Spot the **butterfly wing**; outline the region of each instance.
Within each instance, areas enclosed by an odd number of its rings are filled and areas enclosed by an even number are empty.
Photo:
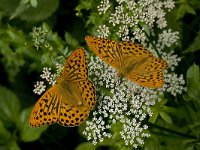
[[[69,57],[66,61],[64,65],[64,68],[61,75],[62,75],[62,78],[67,81],[71,81],[76,82],[82,80],[86,80],[88,76],[88,73],[86,61],[86,53],[84,49],[83,48],[79,48],[75,50]]]
[[[34,107],[29,119],[29,123],[31,127],[37,127],[41,125],[48,124],[58,123],[64,126],[77,126],[85,120],[89,115],[90,110],[94,108],[96,102],[95,99],[95,91],[91,81],[88,80],[88,73],[86,61],[86,53],[84,49],[80,48],[75,50],[66,61],[61,75],[58,79],[58,83],[52,87],[46,92],[44,94],[38,101]]]
[[[122,54],[124,59],[124,66],[122,69],[122,74],[124,74],[127,78],[136,83],[142,86],[146,87],[157,88],[162,86],[164,82],[163,75],[163,70],[167,68],[167,63],[163,60],[159,58],[154,57],[152,53],[141,45],[136,43],[126,42],[122,42],[121,41],[120,46],[122,50]]]
[[[77,106],[71,106],[67,105],[64,103],[62,103],[60,112],[59,121],[58,123],[63,126],[71,127],[75,126],[79,126],[84,120],[88,118],[90,111],[88,108],[89,107]]]
[[[111,66],[117,69],[120,69],[123,64],[122,63],[123,60],[122,59],[121,49],[119,49],[118,44],[117,42],[106,39],[104,39],[96,37],[90,36],[86,36],[85,39],[87,44],[94,53],[98,56],[105,62]]]
[[[89,115],[91,109],[92,110],[93,109],[96,103],[95,96],[95,90],[91,82],[88,78],[88,73],[86,59],[86,53],[84,49],[80,48],[73,52],[67,60],[64,66],[64,69],[62,73],[62,77],[63,79],[61,85],[62,94],[60,111],[59,115],[59,119],[58,123],[64,126],[77,126],[81,124]]]
[[[52,87],[42,95],[42,97],[38,100],[33,109],[29,118],[29,125],[32,127],[36,127],[47,124],[52,124],[57,122],[58,118],[60,103],[60,94],[59,92],[58,85],[55,85]]]

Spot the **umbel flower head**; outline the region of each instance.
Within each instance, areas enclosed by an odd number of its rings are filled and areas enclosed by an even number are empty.
[[[114,131],[119,133],[124,144],[136,148],[143,145],[145,137],[149,137],[148,126],[144,122],[147,117],[153,115],[151,108],[162,99],[165,92],[170,93],[175,96],[186,90],[184,86],[185,82],[182,75],[180,76],[173,72],[178,63],[181,59],[176,56],[173,51],[169,52],[165,52],[165,49],[171,49],[171,47],[176,45],[179,38],[178,32],[173,32],[171,29],[167,28],[167,23],[165,16],[167,12],[174,8],[174,1],[172,0],[163,1],[157,0],[142,0],[138,1],[122,0],[116,0],[116,2],[106,0],[102,0],[97,8],[100,16],[104,15],[108,16],[109,20],[101,21],[106,23],[100,25],[97,31],[98,35],[97,36],[101,38],[107,38],[114,35],[125,41],[135,41],[139,42],[153,53],[157,57],[161,56],[168,64],[169,69],[164,71],[165,84],[160,88],[155,89],[142,87],[130,81],[126,78],[121,78],[117,76],[117,71],[97,57],[91,57],[89,65],[89,73],[92,78],[93,83],[96,85],[97,101],[97,107],[93,113],[93,117],[90,121],[86,121],[86,127],[83,133],[90,140],[95,144],[102,141],[106,138],[110,138],[114,135],[113,130],[113,126],[117,125],[119,129]],[[160,30],[155,35],[154,31],[155,27]],[[149,41],[149,36],[153,37],[154,41]]]

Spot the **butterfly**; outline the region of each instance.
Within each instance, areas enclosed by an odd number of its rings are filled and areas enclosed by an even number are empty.
[[[167,68],[169,66],[168,65],[163,59],[155,57],[152,53],[141,45],[136,43],[128,42],[130,41],[117,42],[112,40],[100,38],[92,36],[86,36],[85,39],[87,44],[94,53],[98,56],[105,62],[116,69],[120,74],[126,77],[133,82],[138,84],[141,86],[151,88],[157,88],[161,87],[164,83],[163,74],[163,70]]]
[[[95,98],[95,90],[91,82],[88,78],[88,73],[86,61],[86,51],[82,48],[78,48],[72,53],[66,61],[63,69],[60,76],[57,79],[57,83],[45,92],[37,102],[34,107],[30,115],[29,122],[30,127],[37,127],[41,125],[57,123],[63,126],[78,126],[88,117],[90,112],[94,107],[96,103]]]

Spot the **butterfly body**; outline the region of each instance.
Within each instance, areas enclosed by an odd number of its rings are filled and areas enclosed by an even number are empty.
[[[49,124],[58,123],[63,126],[78,126],[89,116],[89,112],[94,108],[96,102],[95,99],[95,91],[91,81],[88,80],[88,76],[86,60],[86,54],[84,49],[80,48],[74,51],[66,61],[63,70],[61,74],[57,79],[57,83],[44,93],[40,99],[39,99],[34,107],[29,119],[29,123],[31,127],[37,127],[41,125]]]
[[[160,58],[155,57],[152,53],[141,45],[136,43],[128,42],[118,42],[107,39],[99,38],[91,36],[86,36],[86,41],[88,46],[92,49],[94,53],[98,56],[104,61],[111,66],[117,69],[118,72],[129,79],[130,80],[144,87],[157,88],[162,86],[164,82],[163,75],[163,70],[168,66],[166,62]]]

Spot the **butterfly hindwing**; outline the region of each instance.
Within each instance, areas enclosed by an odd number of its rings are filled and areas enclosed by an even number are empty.
[[[152,88],[158,88],[162,86],[164,82],[163,77],[163,72],[161,71],[154,71],[156,72],[147,73],[149,74],[140,73],[136,73],[133,75],[127,75],[127,78],[132,81],[142,86]]]
[[[63,126],[73,127],[74,126],[79,126],[89,115],[90,111],[91,110],[87,108],[89,107],[78,106],[74,106],[72,107],[67,105],[63,103],[62,103],[60,111],[59,120],[59,122],[58,123]]]

